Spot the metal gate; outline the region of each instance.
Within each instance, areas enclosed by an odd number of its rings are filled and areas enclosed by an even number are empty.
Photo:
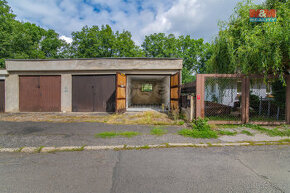
[[[20,111],[25,112],[59,112],[61,109],[61,76],[20,76],[19,81],[19,97],[20,95],[19,103],[19,107]]]
[[[115,75],[77,75],[72,77],[72,110],[75,112],[115,112]]]

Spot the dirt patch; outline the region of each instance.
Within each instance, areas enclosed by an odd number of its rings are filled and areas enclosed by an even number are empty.
[[[99,122],[113,124],[131,124],[154,125],[179,125],[179,120],[173,121],[175,120],[170,119],[168,115],[164,113],[162,113],[155,111],[148,111],[144,112],[134,113],[114,114],[94,113],[6,113],[0,114],[0,121],[19,122],[25,122],[29,121],[34,122]]]

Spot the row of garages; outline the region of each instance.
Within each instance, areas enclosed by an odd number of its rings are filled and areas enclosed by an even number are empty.
[[[128,95],[133,92],[131,90],[131,85],[127,83],[127,77],[133,77],[130,83],[135,80],[142,83],[142,81],[157,84],[167,77],[171,77],[171,81],[168,81],[169,92],[168,97],[171,105],[175,106],[179,96],[180,72],[182,65],[182,60],[178,59],[141,59],[123,58],[121,59],[104,58],[100,59],[72,60],[6,60],[7,72],[4,79],[0,80],[0,112],[15,112],[96,112],[114,112],[120,110],[126,110],[130,103]],[[166,101],[167,94],[159,97]],[[145,93],[150,97],[151,92]],[[168,84],[164,80],[162,84]],[[172,85],[173,82],[178,85]]]
[[[72,111],[77,112],[115,112],[115,89],[116,85],[115,80],[115,75],[77,75],[72,77]],[[61,75],[51,76],[19,76],[19,110],[22,112],[61,112]]]

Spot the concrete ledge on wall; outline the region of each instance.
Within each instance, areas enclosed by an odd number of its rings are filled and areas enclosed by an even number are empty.
[[[0,69],[0,80],[4,80],[5,78],[8,74],[7,70],[3,69]]]
[[[6,60],[5,63],[9,72],[12,71],[66,71],[103,70],[182,70],[182,59],[174,58],[94,58],[92,59],[68,59],[46,60]]]

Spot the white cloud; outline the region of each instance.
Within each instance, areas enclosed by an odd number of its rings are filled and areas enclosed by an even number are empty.
[[[172,33],[176,35],[190,35],[195,38],[203,38],[208,41],[218,32],[217,20],[224,20],[228,18],[232,12],[234,6],[238,0],[231,1],[227,0],[148,0],[140,1],[128,0],[128,2],[121,0],[92,0],[84,2],[80,0],[13,0],[9,0],[8,3],[9,4],[19,20],[35,23],[47,29],[49,28],[53,29],[60,34],[63,39],[70,42],[71,32],[81,30],[82,26],[102,25],[109,24],[115,30],[127,30],[131,32],[135,41],[140,45],[146,35],[159,32],[163,32],[167,34]]]
[[[67,42],[68,43],[72,43],[73,39],[69,37],[63,35],[59,37],[61,38],[59,39],[61,39]]]

